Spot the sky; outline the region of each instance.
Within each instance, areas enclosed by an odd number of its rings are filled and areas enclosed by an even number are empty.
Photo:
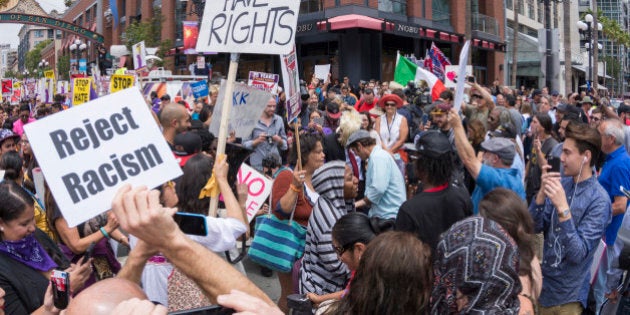
[[[19,43],[18,32],[22,25],[20,24],[6,24],[2,23],[4,24],[0,24],[0,44],[4,44],[8,43],[11,44],[12,48],[17,48]],[[62,0],[36,0],[40,5],[46,12],[50,12],[51,10],[56,9],[60,12],[63,12],[66,8]]]

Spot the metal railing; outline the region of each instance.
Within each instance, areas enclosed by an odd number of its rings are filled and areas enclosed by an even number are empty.
[[[498,22],[495,18],[478,13],[472,13],[472,30],[476,30],[479,31],[498,36],[499,34]]]

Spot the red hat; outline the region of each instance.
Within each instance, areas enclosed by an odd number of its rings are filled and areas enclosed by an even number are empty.
[[[384,108],[386,103],[389,102],[395,102],[398,109],[399,108],[403,106],[403,100],[398,96],[394,94],[385,94],[379,101],[379,106]]]

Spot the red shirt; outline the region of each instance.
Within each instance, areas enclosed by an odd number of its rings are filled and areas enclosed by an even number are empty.
[[[354,106],[357,111],[360,112],[368,112],[375,107],[377,103],[376,99],[371,103],[367,103],[363,100],[361,100]]]

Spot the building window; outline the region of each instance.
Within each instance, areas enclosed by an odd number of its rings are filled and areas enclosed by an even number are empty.
[[[544,11],[544,5],[543,3],[539,3],[538,7],[537,16],[537,21],[541,23],[543,23]]]
[[[513,8],[513,0],[507,0],[506,3],[506,8],[512,10]]]
[[[533,19],[531,20],[535,19],[535,12],[534,1],[532,0],[528,0],[528,15],[527,13],[528,18]]]
[[[524,6],[525,5],[523,0],[519,0],[518,3],[518,14],[519,14],[523,15],[525,11]]]
[[[43,30],[35,30],[34,33],[34,38],[43,38],[44,36]]]
[[[323,9],[323,1],[321,0],[302,0],[300,4],[300,14],[304,14],[309,13],[322,11]]]
[[[406,1],[402,0],[379,0],[378,3],[378,7],[379,11],[380,11],[397,14],[406,15]]]

